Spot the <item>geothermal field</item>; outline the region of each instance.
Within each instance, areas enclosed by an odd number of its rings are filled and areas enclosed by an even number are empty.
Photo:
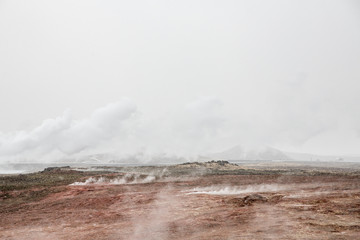
[[[40,172],[25,174],[0,176],[0,239],[175,239],[360,239],[360,164],[330,163],[308,165],[304,163],[241,164],[237,165],[224,161],[212,161],[204,163],[187,163],[169,166],[153,166],[121,167],[101,166],[84,168],[62,167],[48,168]]]

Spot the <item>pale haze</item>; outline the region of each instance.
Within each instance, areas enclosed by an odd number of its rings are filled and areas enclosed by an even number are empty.
[[[139,154],[146,160],[152,156],[171,156],[186,158],[222,151],[236,145],[257,146],[270,146],[286,151],[331,155],[360,155],[360,3],[356,1],[136,1],[105,0],[101,1],[8,1],[0,0],[0,161],[54,160],[88,154],[109,153],[125,156]]]

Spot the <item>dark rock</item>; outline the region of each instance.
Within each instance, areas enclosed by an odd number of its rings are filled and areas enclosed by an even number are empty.
[[[244,204],[250,204],[254,202],[267,202],[268,200],[267,198],[259,194],[252,194],[250,195],[249,195],[243,198],[243,199]]]
[[[46,168],[41,172],[53,172],[65,170],[65,171],[67,170],[71,170],[70,167],[71,166],[64,166],[62,167],[50,167]]]

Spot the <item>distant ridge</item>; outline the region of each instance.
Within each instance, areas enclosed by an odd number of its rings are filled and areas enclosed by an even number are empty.
[[[234,160],[292,160],[292,158],[287,155],[283,152],[275,148],[264,146],[253,148],[247,148],[241,146],[241,145],[237,145],[223,152],[215,153],[206,156],[213,159]]]
[[[305,153],[300,153],[288,152],[284,151],[268,146],[263,146],[248,148],[244,147],[240,145],[237,145],[224,151],[210,154],[206,155],[203,159],[224,160],[232,161],[251,160],[268,160],[291,161],[337,161],[360,162],[360,156],[333,155],[320,155]]]
[[[171,164],[184,163],[190,161],[195,161],[204,162],[214,160],[223,160],[232,162],[257,160],[264,161],[312,161],[335,162],[360,162],[360,156],[332,155],[320,155],[305,153],[300,153],[288,152],[269,146],[246,147],[241,145],[236,145],[223,151],[204,155],[200,155],[189,158],[167,154],[147,154],[140,152],[124,156],[119,156],[115,154],[107,153],[90,154],[74,158],[71,157],[58,160],[57,162],[68,163],[99,164],[135,164],[139,165],[144,164]]]

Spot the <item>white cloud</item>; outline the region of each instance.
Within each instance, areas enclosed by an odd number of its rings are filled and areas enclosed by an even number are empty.
[[[360,69],[360,17],[358,5],[351,1],[224,1],[140,1],[100,1],[96,0],[62,1],[35,0],[31,1],[0,1],[0,132],[9,132],[18,129],[34,129],[15,133],[0,134],[0,154],[1,158],[68,155],[72,156],[80,153],[102,151],[116,151],[125,155],[140,151],[145,154],[166,153],[181,155],[192,155],[203,152],[220,151],[237,144],[284,146],[296,151],[310,151],[325,154],[330,150],[342,153],[356,153],[360,144],[359,137],[350,133],[360,133],[359,89]],[[95,108],[113,101],[121,96],[127,96],[135,101],[140,111],[122,106],[110,105],[91,114]],[[75,121],[68,112],[57,118],[47,120],[41,126],[34,128],[44,119],[58,114],[68,107],[74,112]],[[189,104],[185,104],[200,96],[217,96],[200,98]]]
[[[136,105],[128,99],[124,99],[118,102],[109,104],[102,108],[96,109],[90,118],[77,121],[71,119],[70,111],[65,111],[63,115],[57,118],[44,120],[41,125],[28,132],[24,131],[6,134],[2,134],[0,138],[0,157],[5,159],[9,157],[30,158],[41,157],[54,151],[59,151],[67,155],[75,154],[87,149],[94,148],[100,145],[104,142],[110,140],[116,136],[123,133],[123,125],[136,111]]]

